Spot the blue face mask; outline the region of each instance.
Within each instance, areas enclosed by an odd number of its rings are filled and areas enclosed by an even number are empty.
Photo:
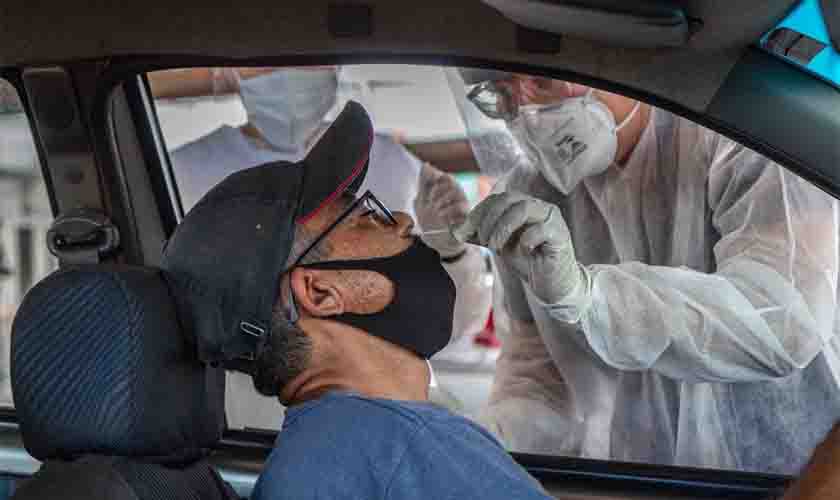
[[[240,95],[250,123],[259,131],[265,140],[276,150],[294,156],[304,157],[313,142],[313,137],[319,130],[324,117],[336,103],[338,83],[336,70],[332,68],[326,69],[283,69],[240,81]]]

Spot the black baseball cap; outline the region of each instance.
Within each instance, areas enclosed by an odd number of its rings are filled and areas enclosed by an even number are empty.
[[[231,174],[206,194],[190,211],[178,226],[165,247],[162,266],[173,285],[181,321],[195,343],[201,360],[207,362],[220,362],[253,357],[260,339],[271,334],[272,308],[276,299],[278,279],[283,272],[293,245],[295,225],[304,222],[344,193],[356,193],[366,174],[373,137],[372,123],[363,107],[351,100],[305,158],[298,162],[273,162]]]

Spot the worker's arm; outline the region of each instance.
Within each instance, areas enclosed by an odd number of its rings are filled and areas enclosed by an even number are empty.
[[[710,208],[710,221],[719,236],[713,250],[715,266],[712,272],[634,262],[587,266],[591,281],[591,303],[583,313],[566,304],[540,304],[559,324],[579,320],[579,332],[600,358],[613,367],[626,370],[653,370],[677,379],[689,381],[754,381],[783,377],[807,366],[834,338],[835,299],[838,276],[838,237],[840,230],[836,200],[762,156],[721,137],[713,135],[710,139],[707,202]],[[701,220],[696,228],[685,228],[684,234],[706,231],[707,223]]]
[[[579,455],[582,437],[575,420],[570,393],[554,360],[547,349],[529,309],[522,282],[497,257],[493,305],[495,330],[502,344],[501,354],[497,362],[493,386],[489,401],[478,417],[479,422],[494,434],[508,450],[535,453]]]
[[[273,70],[272,68],[191,68],[157,71],[148,73],[147,76],[153,96],[159,98],[201,97],[234,94],[239,91],[239,78],[247,78],[260,75]]]
[[[462,255],[455,260],[450,262],[444,261],[443,265],[452,279],[456,287],[456,299],[453,326],[453,336],[450,345],[465,335],[472,335],[481,331],[487,323],[492,303],[492,287],[486,285],[483,281],[485,274],[485,264],[484,257],[478,247],[468,246]]]
[[[492,300],[491,288],[483,283],[485,264],[480,248],[459,242],[448,233],[447,229],[463,220],[469,209],[469,203],[465,193],[455,178],[441,171],[429,163],[424,163],[421,168],[418,179],[417,193],[413,205],[417,220],[422,230],[442,231],[437,233],[423,236],[423,240],[440,254],[445,267],[456,286],[456,299],[453,329],[453,341],[457,341],[461,336],[475,334],[483,329],[488,317]]]

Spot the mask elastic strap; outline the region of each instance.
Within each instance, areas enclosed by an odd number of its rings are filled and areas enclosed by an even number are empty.
[[[637,101],[631,111],[625,118],[616,128],[616,132],[620,131],[624,127],[631,121],[637,112],[640,107],[640,103],[641,102]]]
[[[429,370],[430,378],[428,387],[431,389],[437,388],[438,386],[438,382],[435,375],[433,368],[430,361],[426,358],[426,362]]]

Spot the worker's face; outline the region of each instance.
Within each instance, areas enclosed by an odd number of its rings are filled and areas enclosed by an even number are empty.
[[[569,97],[578,97],[584,95],[590,88],[586,86],[550,78],[520,74],[516,74],[508,80],[496,82],[498,86],[507,90],[514,101],[521,105],[544,105],[555,104]]]
[[[523,106],[534,105],[541,106],[556,105],[566,99],[583,96],[590,91],[589,87],[560,80],[519,74],[515,74],[504,80],[489,81],[472,87],[467,96],[477,108],[490,118],[511,121],[518,117]],[[596,96],[601,97],[602,93],[597,91]]]
[[[551,105],[560,103],[565,99],[585,96],[588,92],[593,91],[593,95],[608,107],[618,121],[623,120],[637,102],[627,97],[580,84],[549,78],[519,74],[514,74],[511,78],[493,83],[495,86],[503,90],[506,95],[505,99],[509,99],[508,104],[503,101],[502,106],[507,109],[515,111],[517,106],[534,105]]]

